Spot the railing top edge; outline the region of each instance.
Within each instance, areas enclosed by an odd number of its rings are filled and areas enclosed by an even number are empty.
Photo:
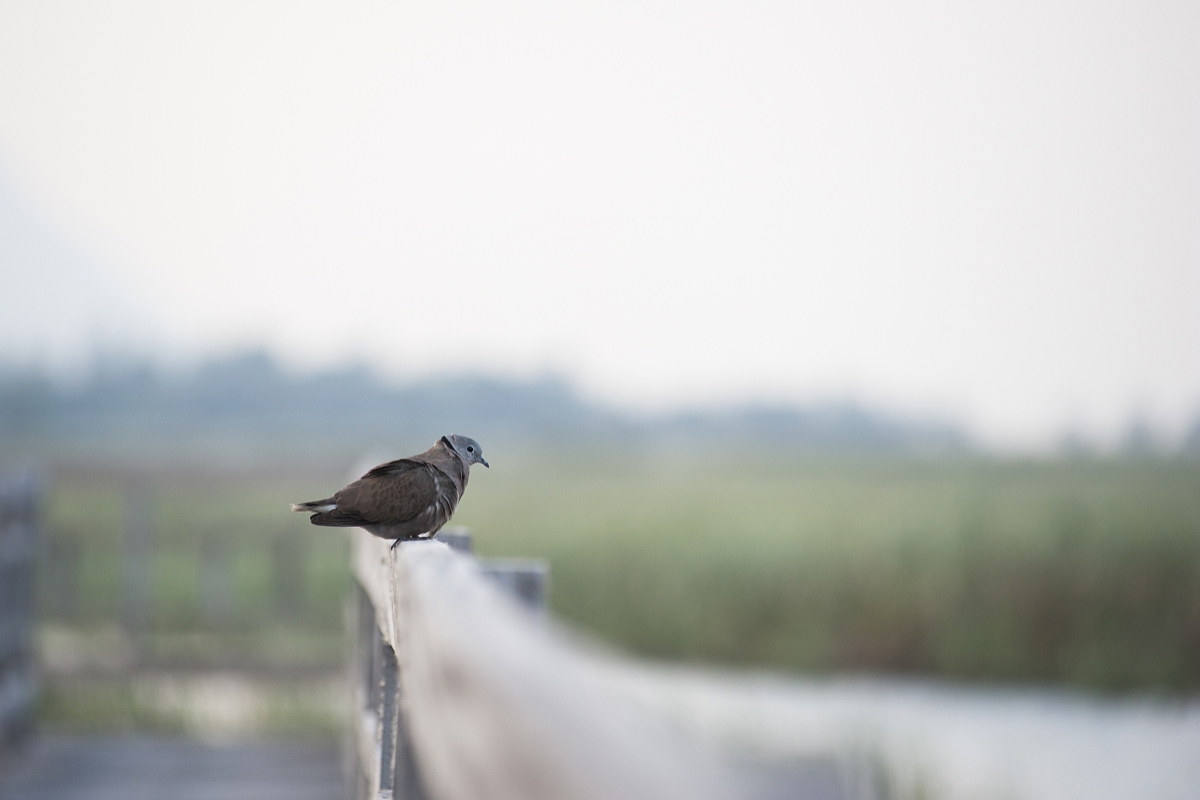
[[[393,550],[388,542],[355,530],[353,542],[355,576],[374,604],[381,633],[400,655],[402,680],[417,750],[428,778],[448,797],[543,797],[696,799],[723,795],[719,771],[699,759],[656,719],[649,718],[613,680],[606,661],[549,625],[486,579],[478,563],[437,541],[405,542]],[[463,783],[472,775],[487,775],[489,790],[479,795]],[[514,774],[514,764],[525,764],[530,772]],[[530,775],[539,776],[537,786],[524,782]]]

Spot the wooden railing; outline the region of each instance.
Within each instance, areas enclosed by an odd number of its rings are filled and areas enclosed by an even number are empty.
[[[37,548],[37,516],[40,494],[37,484],[33,479],[27,478],[0,486],[0,750],[12,742],[30,726],[36,697],[36,685],[33,661],[34,588],[35,559]]]
[[[98,514],[94,523],[73,515],[61,515],[43,531],[38,602],[41,619],[53,625],[79,629],[118,626],[131,637],[139,662],[154,659],[153,647],[143,647],[146,635],[182,632],[243,633],[285,628],[325,633],[334,641],[340,641],[342,580],[346,555],[341,541],[330,547],[328,530],[299,524],[280,529],[265,524],[221,525],[199,512],[196,497],[181,507],[167,485],[116,473],[104,476],[102,503],[118,514]],[[237,515],[229,496],[212,493],[217,514]]]
[[[406,542],[395,548],[359,529],[352,532],[352,568],[358,587],[354,672],[358,714],[351,748],[357,797],[442,800],[538,800],[545,797],[578,800],[691,800],[736,796],[727,774],[622,693],[605,672],[604,659],[540,614],[531,601],[539,591],[536,565],[515,565],[493,570],[440,541]],[[525,585],[525,600],[508,589]]]

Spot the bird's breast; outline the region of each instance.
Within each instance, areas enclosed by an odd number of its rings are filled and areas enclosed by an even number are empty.
[[[434,469],[434,476],[435,498],[426,511],[438,519],[447,520],[454,513],[458,499],[457,487],[440,475],[438,470]]]

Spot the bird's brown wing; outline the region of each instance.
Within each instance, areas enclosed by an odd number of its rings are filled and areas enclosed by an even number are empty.
[[[411,471],[415,468],[422,466],[422,462],[411,458],[402,458],[376,466],[363,475],[363,479],[403,474]]]
[[[437,499],[437,489],[432,467],[406,458],[375,467],[361,479],[349,485],[333,495],[338,507],[326,516],[354,524],[399,525],[412,519],[426,510]]]

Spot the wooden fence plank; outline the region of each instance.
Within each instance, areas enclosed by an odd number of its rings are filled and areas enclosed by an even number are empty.
[[[33,478],[28,477],[0,487],[0,748],[24,733],[31,724],[37,689],[33,668],[34,568],[38,543],[38,508],[41,495],[40,488]]]
[[[477,562],[435,541],[407,542],[392,550],[388,543],[357,529],[352,533],[353,573],[372,603],[383,640],[396,651],[400,712],[424,790],[432,800],[539,800],[546,797],[585,800],[696,800],[732,796],[727,775],[711,760],[690,749],[655,717],[643,711],[611,685],[596,658],[487,580]]]

